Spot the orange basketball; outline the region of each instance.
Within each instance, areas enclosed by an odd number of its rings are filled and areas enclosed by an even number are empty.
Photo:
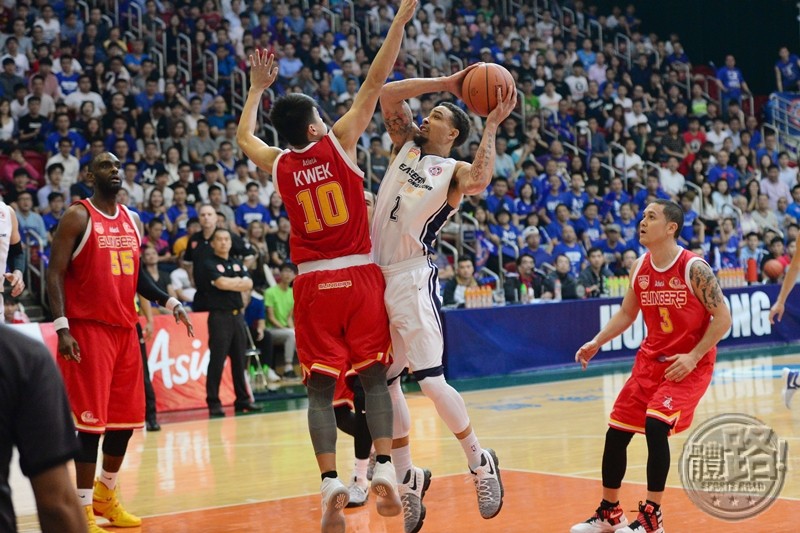
[[[763,268],[763,272],[772,280],[776,280],[782,276],[784,272],[784,265],[779,261],[775,259],[770,259],[764,264]]]
[[[487,116],[497,106],[497,86],[502,88],[502,97],[506,98],[508,88],[515,88],[515,82],[509,71],[500,65],[489,63],[480,63],[478,67],[469,72],[463,81],[462,90],[462,96],[466,105],[475,113],[483,117]]]

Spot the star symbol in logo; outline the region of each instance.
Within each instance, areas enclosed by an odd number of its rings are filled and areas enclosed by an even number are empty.
[[[730,496],[729,501],[729,502],[732,507],[736,507],[740,504],[739,503],[735,496]]]
[[[719,500],[718,496],[715,495],[711,498],[714,506],[719,507],[720,505],[720,498]]]
[[[747,499],[748,505],[752,506],[755,502],[755,500],[752,495],[748,495]]]

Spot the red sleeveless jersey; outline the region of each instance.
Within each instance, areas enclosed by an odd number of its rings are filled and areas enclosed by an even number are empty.
[[[346,154],[331,130],[325,137],[301,150],[286,150],[276,160],[273,167],[274,186],[282,199],[291,224],[290,243],[291,262],[298,264],[311,261],[355,255],[369,254],[371,249],[366,205],[364,195],[364,174]]]
[[[89,200],[80,200],[81,204],[87,209],[90,217],[86,230],[73,254],[64,281],[65,316],[70,319],[88,319],[116,326],[132,327],[138,319],[134,303],[138,282],[141,238],[130,214],[125,206],[118,206],[116,217],[109,217],[95,208]]]
[[[662,356],[669,356],[690,352],[698,343],[707,330],[711,316],[705,307],[695,295],[692,288],[689,274],[691,265],[696,261],[704,260],[688,250],[682,249],[673,263],[661,272],[652,264],[650,252],[644,255],[633,275],[631,282],[640,306],[647,329],[647,334],[640,347],[640,352],[647,357],[656,359]],[[708,352],[713,355],[717,352],[715,347]]]

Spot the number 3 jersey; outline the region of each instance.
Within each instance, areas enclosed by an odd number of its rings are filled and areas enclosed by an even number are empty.
[[[89,213],[87,228],[79,241],[67,270],[64,283],[65,316],[70,319],[88,319],[115,326],[132,327],[138,319],[134,303],[138,284],[141,237],[129,211],[125,206],[118,205],[116,215],[112,217],[101,212],[87,199],[79,201]]]
[[[457,160],[433,155],[422,155],[421,148],[411,141],[403,146],[385,174],[380,186],[372,226],[373,257],[378,266],[387,266],[433,253],[436,236],[455,209],[448,204],[448,196]]]
[[[348,156],[331,130],[326,136],[302,149],[289,149],[280,154],[273,164],[273,180],[275,188],[281,197],[291,223],[290,244],[290,254],[293,263],[299,265],[305,262],[355,255],[370,254],[371,247],[364,190],[364,174]]]
[[[658,269],[652,264],[650,252],[644,255],[631,277],[631,284],[639,303],[647,330],[647,335],[640,347],[640,353],[649,358],[656,359],[660,357],[687,353],[694,349],[708,328],[711,316],[700,300],[696,297],[692,288],[690,277],[691,266],[697,261],[704,262],[701,258],[688,250],[682,249],[674,261],[664,269]],[[712,348],[709,352],[713,357],[717,348]]]

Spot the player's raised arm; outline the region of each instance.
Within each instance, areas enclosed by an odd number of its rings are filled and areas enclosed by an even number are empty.
[[[620,309],[616,312],[602,329],[593,339],[586,343],[576,352],[575,361],[581,364],[582,368],[586,369],[590,360],[594,357],[601,347],[621,334],[629,328],[631,324],[635,321],[640,309],[639,301],[633,289],[630,286],[623,299]],[[637,267],[635,262],[631,268],[631,272],[635,272]],[[643,261],[640,257],[637,262]]]
[[[391,73],[399,52],[404,33],[404,26],[413,18],[417,5],[417,0],[402,0],[388,33],[368,71],[366,79],[356,94],[352,107],[333,125],[333,132],[348,155],[355,162],[356,158],[355,147],[360,137],[371,121],[383,86]]]
[[[278,67],[274,61],[274,56],[266,50],[257,50],[249,57],[250,63],[250,80],[251,84],[246,101],[243,108],[237,131],[237,143],[244,153],[260,168],[272,174],[273,162],[282,151],[276,147],[272,147],[256,136],[255,131],[257,123],[258,108],[261,103],[263,92],[273,84],[278,74]]]
[[[387,131],[393,143],[392,156],[395,156],[403,145],[414,137],[418,129],[406,100],[425,94],[447,91],[462,100],[462,89],[463,81],[468,73],[480,64],[474,64],[459,72],[450,76],[434,78],[413,78],[390,83],[382,88],[380,97],[381,109]]]
[[[784,313],[784,309],[785,303],[800,273],[800,254],[795,253],[788,269],[785,274],[780,293],[770,311],[769,316],[770,322],[774,325],[776,317],[779,323]]]
[[[54,319],[65,317],[64,294],[64,280],[73,253],[89,222],[89,214],[83,206],[76,205],[69,208],[59,222],[52,244],[46,278],[46,285],[50,306]],[[57,329],[58,339],[58,353],[68,359],[80,362],[80,350],[77,343],[70,333],[68,328]],[[92,295],[86,295],[87,299]]]
[[[495,146],[496,133],[500,125],[510,114],[517,105],[517,91],[513,86],[506,88],[506,98],[502,99],[502,88],[497,87],[497,105],[488,115],[480,145],[472,164],[462,163],[454,174],[454,190],[461,195],[469,195],[478,194],[484,191],[491,181],[493,175],[496,151]]]

